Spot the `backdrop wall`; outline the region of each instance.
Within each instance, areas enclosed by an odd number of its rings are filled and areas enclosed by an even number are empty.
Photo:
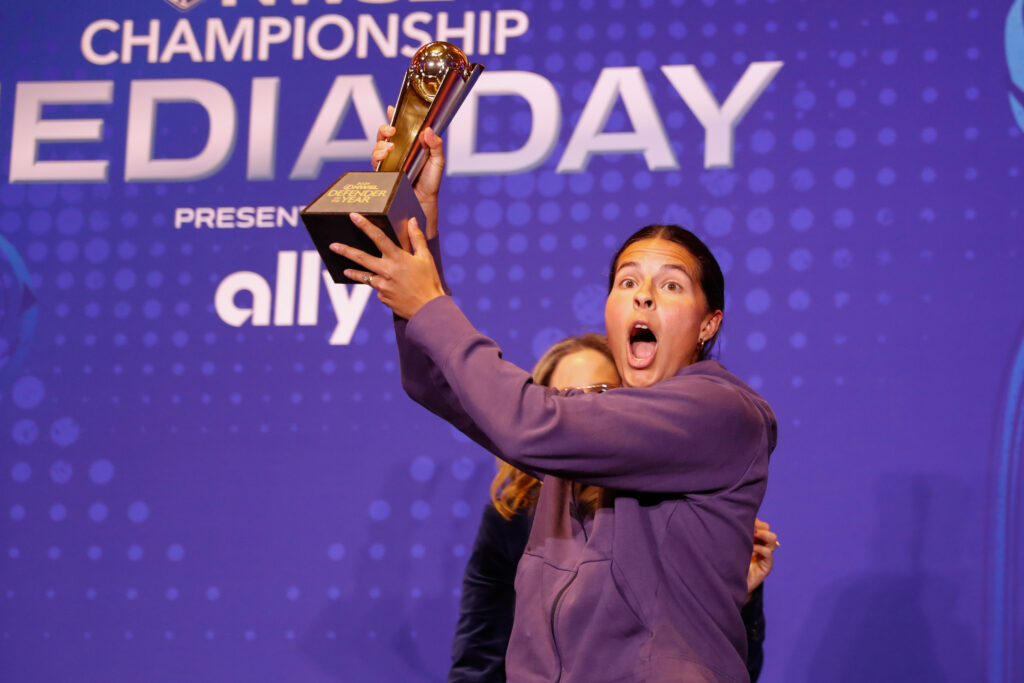
[[[601,329],[608,260],[621,239],[643,224],[668,221],[691,227],[712,246],[726,273],[728,297],[720,360],[771,400],[781,424],[762,516],[783,539],[767,592],[766,681],[1021,680],[1024,676],[1020,464],[1024,428],[1020,213],[1024,132],[1024,18],[1021,0],[975,3],[819,3],[796,0],[502,0],[172,0],[41,1],[0,8],[0,672],[5,680],[259,680],[434,681],[445,674],[461,576],[493,470],[493,459],[403,396],[389,314],[364,288],[329,284],[296,212],[344,171],[361,169],[415,47],[432,39],[449,39],[487,69],[447,136],[451,170],[443,191],[444,254],[449,282],[470,318],[524,368],[563,335]]]

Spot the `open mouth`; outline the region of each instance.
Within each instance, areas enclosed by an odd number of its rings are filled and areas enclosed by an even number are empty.
[[[637,369],[645,368],[653,361],[657,348],[657,339],[655,334],[651,331],[646,322],[637,321],[630,330],[629,339],[630,365]]]

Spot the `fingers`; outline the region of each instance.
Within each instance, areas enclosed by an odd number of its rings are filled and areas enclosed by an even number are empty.
[[[755,529],[769,529],[770,527],[769,523],[759,519],[755,519]]]
[[[382,260],[376,257],[344,244],[338,243],[333,243],[329,246],[331,250],[352,261],[366,269],[371,274],[379,272],[383,265]],[[361,281],[364,274],[366,274],[362,271],[352,271],[357,273],[357,275],[345,275],[352,279]]]
[[[415,218],[411,218],[408,223],[408,231],[413,255],[419,255],[425,253],[429,254],[429,250],[426,239]]]
[[[344,269],[343,274],[344,276],[358,283],[365,284],[373,287],[378,280],[374,273],[370,272],[352,269]]]
[[[361,266],[371,273],[379,275],[385,268],[385,258],[393,256],[396,246],[383,232],[360,214],[352,213],[350,217],[353,223],[368,236],[377,248],[381,251],[382,257],[377,257],[345,244],[337,243],[332,243],[329,248],[335,252]]]
[[[420,136],[421,141],[428,151],[430,163],[439,163],[443,165],[444,161],[443,140],[435,133],[431,127],[427,127],[423,131]]]
[[[759,545],[767,545],[773,548],[779,545],[777,534],[767,529],[756,529],[754,533],[754,538],[755,548]]]
[[[377,134],[377,143],[389,139],[394,136],[396,132],[396,128],[390,124],[394,117],[395,108],[391,104],[387,108],[387,116],[389,123],[379,127]]]
[[[352,221],[363,233],[367,235],[381,253],[383,258],[393,256],[397,247],[388,236],[369,220],[357,213],[350,213],[349,216]],[[375,272],[381,272],[377,268]],[[363,264],[357,260],[357,263]]]
[[[385,124],[380,126],[377,133],[377,142],[380,142],[389,139],[394,136],[397,131],[397,129],[389,124]],[[389,107],[389,111],[393,108]]]
[[[394,147],[394,143],[386,140],[381,140],[376,143],[371,154],[371,161],[374,167],[379,163],[384,160]]]
[[[428,147],[431,150],[439,149],[443,147],[443,140],[433,131],[432,127],[427,126],[423,131],[421,135],[421,139],[424,145]]]

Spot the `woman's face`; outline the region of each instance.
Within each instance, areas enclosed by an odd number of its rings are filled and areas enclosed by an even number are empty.
[[[583,348],[565,355],[557,364],[550,378],[550,386],[560,390],[576,387],[583,387],[599,384],[606,384],[613,387],[619,385],[620,381],[614,365],[605,355],[593,349]]]
[[[722,317],[721,311],[708,311],[706,300],[699,283],[699,262],[688,250],[674,242],[658,238],[637,241],[626,248],[617,261],[611,290],[606,301],[605,319],[608,339],[623,386],[645,387],[674,375],[697,359],[699,339],[708,340],[716,333]]]

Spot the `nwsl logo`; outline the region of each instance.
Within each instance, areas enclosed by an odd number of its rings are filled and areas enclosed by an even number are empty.
[[[1024,131],[1024,0],[1015,0],[1010,9],[1005,27],[1006,54],[1011,83],[1009,94],[1010,106],[1018,125]]]
[[[186,12],[198,5],[203,0],[164,0],[169,4],[182,12]]]

